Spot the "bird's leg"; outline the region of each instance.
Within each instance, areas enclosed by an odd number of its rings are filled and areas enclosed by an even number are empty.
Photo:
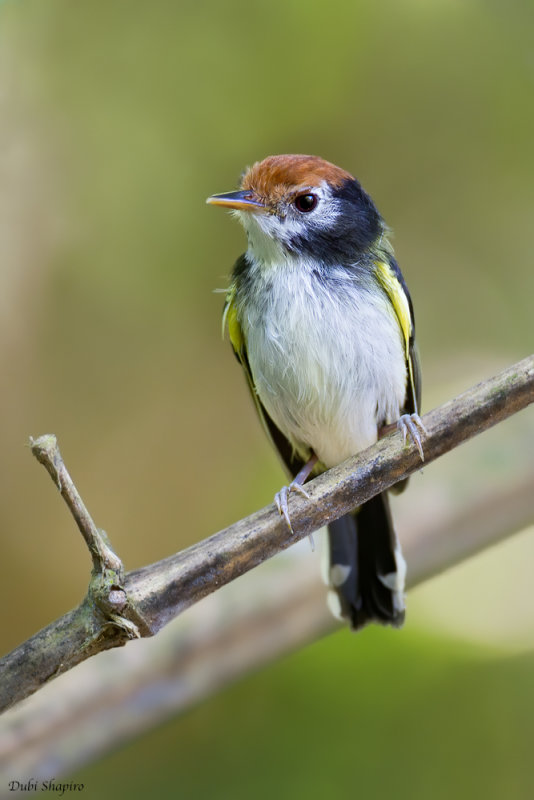
[[[386,425],[380,428],[378,432],[378,438],[382,438],[397,429],[402,432],[404,444],[406,444],[408,435],[417,448],[422,461],[424,461],[424,453],[422,443],[421,431],[423,435],[428,433],[420,417],[416,412],[412,414],[403,414],[396,423]]]
[[[292,531],[292,527],[288,509],[288,499],[289,493],[293,491],[299,493],[309,500],[309,495],[303,487],[303,485],[311,473],[318,460],[316,455],[312,454],[310,458],[304,465],[292,481],[289,486],[284,486],[275,496],[274,501],[278,509],[280,515],[284,517],[290,530]]]

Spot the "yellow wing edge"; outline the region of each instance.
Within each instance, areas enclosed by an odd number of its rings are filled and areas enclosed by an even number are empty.
[[[238,319],[237,310],[234,303],[235,293],[235,288],[231,286],[227,293],[222,319],[222,333],[223,339],[226,328],[228,328],[228,332],[231,344],[235,352],[238,356],[242,352],[244,341],[242,330]]]
[[[417,402],[416,379],[414,372],[414,365],[412,356],[413,342],[413,333],[414,329],[409,299],[399,279],[388,262],[376,261],[375,268],[377,279],[389,298],[399,323],[402,335],[408,372],[409,381],[412,394],[415,412],[418,413]]]

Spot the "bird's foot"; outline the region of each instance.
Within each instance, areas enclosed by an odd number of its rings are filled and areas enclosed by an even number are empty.
[[[290,531],[293,532],[293,530],[289,514],[288,505],[288,497],[290,492],[297,492],[307,499],[311,499],[308,493],[303,487],[304,483],[310,475],[314,468],[318,460],[317,456],[312,452],[308,460],[302,467],[289,486],[285,486],[275,495],[274,500],[280,515],[284,517]],[[312,535],[309,536],[312,550],[314,550],[314,543]]]
[[[417,413],[405,414],[400,417],[397,423],[397,429],[401,431],[403,436],[403,440],[406,445],[408,434],[418,450],[421,460],[424,461],[424,453],[422,443],[422,438],[421,433],[424,435],[428,433],[421,419]]]
[[[275,494],[274,500],[280,515],[284,517],[287,524],[290,530],[293,531],[288,508],[288,497],[290,492],[297,492],[307,499],[311,499],[308,493],[300,483],[295,480],[288,486],[284,486],[280,491]]]

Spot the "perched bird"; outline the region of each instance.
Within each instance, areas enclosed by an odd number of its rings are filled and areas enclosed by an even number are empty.
[[[373,444],[384,430],[391,430],[393,423],[412,438],[423,458],[418,410],[420,399],[420,371],[415,346],[413,308],[406,284],[394,257],[386,226],[370,197],[350,173],[318,157],[305,155],[275,155],[256,163],[243,174],[240,190],[211,196],[207,202],[233,211],[245,228],[249,246],[234,267],[223,314],[233,349],[243,369],[262,423],[293,481],[274,497],[278,508],[291,527],[288,499],[291,490],[308,496],[302,485],[310,474],[318,474]],[[391,520],[387,496],[384,492],[329,526],[329,605],[336,615],[348,620],[354,630],[372,620],[399,627],[404,621],[404,584],[406,567]]]

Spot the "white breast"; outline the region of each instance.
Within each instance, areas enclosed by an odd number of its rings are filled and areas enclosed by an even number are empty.
[[[247,344],[249,360],[257,392],[264,406],[280,429],[299,450],[313,449],[325,466],[334,466],[377,440],[377,424],[398,420],[405,399],[406,387],[406,368],[400,329],[393,309],[386,296],[378,287],[371,293],[371,276],[365,275],[355,280],[343,268],[329,270],[327,282],[318,278],[310,262],[286,262],[256,270],[245,302],[239,292],[236,298],[239,316]]]

